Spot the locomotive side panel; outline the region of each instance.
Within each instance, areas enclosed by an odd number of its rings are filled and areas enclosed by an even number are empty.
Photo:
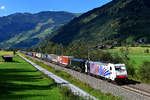
[[[110,66],[107,66],[109,65],[104,63],[98,62],[94,62],[90,61],[89,64],[90,68],[89,66],[90,69],[89,72],[94,75],[96,75],[107,79],[111,79],[112,80],[110,77],[112,75],[112,71],[110,70]]]

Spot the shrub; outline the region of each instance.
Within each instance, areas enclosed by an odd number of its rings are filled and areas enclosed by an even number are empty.
[[[148,61],[145,62],[140,66],[139,71],[140,78],[143,80],[150,80],[150,62],[146,62]]]
[[[143,52],[145,53],[149,53],[149,49],[147,49]]]
[[[126,64],[126,66],[128,75],[131,75],[133,77],[136,73],[135,74],[135,69],[133,65],[134,64],[129,64],[128,62],[124,64]]]
[[[112,62],[113,58],[113,56],[108,52],[104,52],[100,54],[100,61],[103,61]]]
[[[113,59],[113,63],[123,63],[123,59],[116,53],[115,55],[114,53]]]

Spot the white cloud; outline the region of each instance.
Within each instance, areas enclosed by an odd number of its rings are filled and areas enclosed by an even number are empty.
[[[4,6],[0,6],[0,10],[3,10],[7,8]]]

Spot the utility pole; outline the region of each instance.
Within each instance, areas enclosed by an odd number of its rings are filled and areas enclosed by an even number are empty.
[[[89,45],[88,48],[88,60],[90,60],[90,54]]]
[[[63,44],[62,46],[62,57],[63,55]]]
[[[56,47],[56,56],[57,54],[57,45]]]

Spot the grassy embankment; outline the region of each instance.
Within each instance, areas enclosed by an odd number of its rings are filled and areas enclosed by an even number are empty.
[[[25,57],[29,59],[35,63],[39,65],[53,73],[59,76],[75,85],[87,92],[92,95],[98,98],[100,99],[98,100],[122,100],[122,97],[117,97],[113,95],[110,93],[103,93],[99,90],[97,90],[89,86],[88,84],[84,83],[77,79],[73,77],[69,74],[60,70],[56,70],[53,68],[42,63],[25,56]]]
[[[48,78],[41,73],[36,69],[33,67],[28,63],[18,56],[15,56],[13,60],[15,61],[13,62],[3,62],[1,55],[6,54],[12,54],[12,52],[1,52],[0,50],[0,99],[3,100],[83,100],[81,97],[73,95],[69,89],[65,87],[61,87],[57,84],[51,79]]]

